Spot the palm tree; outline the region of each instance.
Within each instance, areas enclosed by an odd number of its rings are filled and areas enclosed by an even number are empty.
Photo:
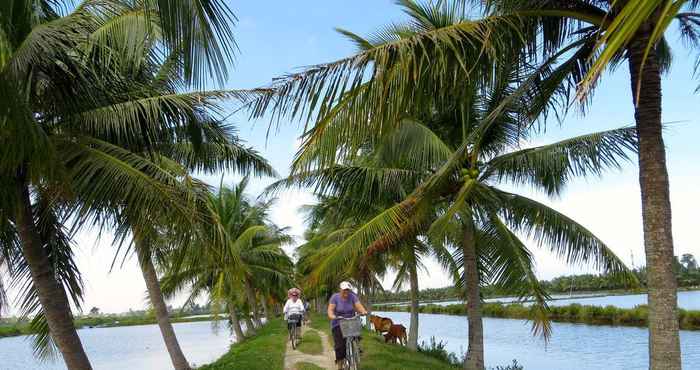
[[[188,83],[201,84],[207,77],[208,66],[220,80],[226,76],[225,69],[233,42],[229,31],[231,15],[222,2],[214,0],[194,3],[187,1],[169,2],[167,7],[155,2],[85,1],[68,14],[62,15],[63,4],[54,1],[6,1],[0,7],[0,86],[6,92],[0,100],[0,143],[2,182],[4,196],[0,205],[5,235],[2,246],[18,268],[16,278],[31,282],[25,288],[25,312],[36,313],[37,324],[48,330],[70,369],[91,369],[74,326],[68,296],[79,306],[81,293],[79,275],[72,260],[70,236],[63,224],[70,220],[77,220],[76,226],[91,218],[105,226],[110,220],[102,211],[124,203],[146,210],[157,204],[177,203],[164,188],[151,186],[162,174],[145,160],[122,147],[124,143],[145,143],[150,135],[159,137],[168,129],[183,125],[176,118],[188,116],[186,110],[175,104],[182,100],[165,96],[143,99],[139,96],[115,105],[110,89],[120,84],[133,82],[119,80],[115,73],[129,64],[143,47],[140,42],[152,36],[155,29],[162,37],[161,46],[164,51],[181,50],[183,75]],[[146,127],[134,123],[142,114],[153,119]],[[47,196],[49,206],[43,208],[35,201]],[[155,119],[167,113],[172,119],[165,122]],[[129,37],[125,37],[124,24],[129,24]],[[189,98],[209,100],[211,96],[195,96]],[[46,343],[50,337],[43,335],[38,340]]]
[[[347,58],[315,66],[277,80],[264,95],[251,103],[253,115],[260,116],[266,112],[303,118],[316,124],[317,136],[326,133],[326,124],[339,116],[338,106],[353,106],[340,117],[350,123],[337,130],[351,154],[363,141],[364,133],[381,134],[391,129],[408,106],[416,103],[417,94],[428,91],[436,99],[441,99],[466,85],[488,82],[500,68],[489,68],[512,60],[515,52],[529,64],[540,49],[545,57],[529,84],[541,98],[540,111],[557,106],[550,98],[559,97],[562,106],[568,107],[571,93],[579,81],[586,92],[606,64],[627,58],[631,74],[631,84],[635,98],[637,130],[640,138],[639,160],[647,260],[650,271],[649,302],[653,313],[650,321],[651,367],[677,369],[680,365],[675,285],[671,271],[673,253],[668,182],[661,125],[661,100],[660,75],[668,61],[668,46],[662,36],[673,17],[679,20],[683,34],[690,40],[696,40],[697,29],[696,1],[664,2],[660,0],[620,1],[607,1],[585,0],[581,1],[495,0],[485,2],[489,13],[482,19],[470,20],[460,15],[467,1],[440,1],[422,5],[410,0],[402,0],[401,5],[412,20],[409,26],[391,26],[378,34],[382,42],[375,44],[357,37],[361,51]],[[387,33],[394,38],[389,42],[383,42]],[[342,104],[335,104],[338,97],[344,97]],[[332,164],[333,159],[328,156],[322,159]],[[589,74],[592,58],[596,64]],[[373,122],[367,122],[366,117],[374,117]],[[599,47],[604,50],[597,59]]]
[[[185,97],[180,104],[196,114],[189,118],[187,124],[203,134],[191,138],[184,134],[179,134],[175,143],[168,137],[161,141],[153,139],[143,155],[172,173],[174,177],[183,179],[182,183],[183,193],[181,198],[194,200],[206,193],[207,187],[188,176],[188,171],[196,171],[208,173],[224,170],[237,170],[245,173],[274,175],[274,170],[257,152],[244,146],[233,134],[233,129],[214,113],[214,106],[201,105],[201,100],[186,99],[188,93],[178,93],[178,88],[185,85],[184,76],[181,76],[180,52],[173,53],[162,62],[158,61],[157,52],[154,46],[135,70],[129,72],[134,75],[122,77],[126,80],[137,80],[141,83],[135,86],[129,85],[124,86],[125,91],[120,93],[121,97],[142,94],[145,86],[150,96],[156,98],[167,95],[174,97]],[[189,369],[189,365],[180,347],[169,319],[166,303],[162,295],[153,261],[156,245],[152,242],[159,239],[157,230],[170,226],[182,228],[182,225],[174,225],[169,221],[164,222],[156,219],[153,214],[144,213],[139,217],[152,219],[152,225],[141,225],[138,219],[126,218],[121,229],[130,231],[133,236],[133,246],[146,283],[150,301],[154,309],[159,326],[175,369]],[[135,144],[131,150],[137,151],[145,149]],[[178,218],[166,214],[163,220]],[[213,94],[217,92],[201,92],[200,95]],[[189,233],[188,229],[184,228],[183,233]],[[172,235],[168,240],[173,241]],[[139,212],[138,208],[132,212]]]
[[[334,276],[372,255],[394,250],[403,243],[411,243],[420,232],[430,235],[433,246],[448,245],[458,249],[456,258],[463,271],[457,282],[466,289],[470,338],[466,369],[483,369],[483,338],[479,288],[482,283],[490,283],[522,298],[534,298],[538,309],[533,328],[547,337],[550,332],[546,314],[548,297],[532,270],[532,254],[515,233],[527,235],[570,263],[591,263],[610,273],[626,272],[626,268],[604,243],[583,227],[559,212],[528,198],[500,190],[494,186],[501,182],[533,185],[552,195],[560,194],[570,177],[601,173],[606,167],[617,167],[618,157],[626,158],[623,149],[634,149],[636,143],[633,127],[588,135],[545,146],[511,151],[519,146],[524,133],[511,137],[505,134],[516,127],[517,121],[507,114],[479,138],[472,135],[448,156],[444,153],[450,146],[427,128],[414,120],[404,121],[402,130],[387,138],[388,144],[374,151],[365,146],[365,153],[443,153],[432,166],[437,170],[404,200],[394,206],[370,216],[371,220],[342,234],[337,229],[335,242],[315,262],[315,275]],[[366,198],[394,192],[401,168],[370,169],[340,165],[299,174],[285,181],[314,186],[318,191],[341,195],[344,190],[364,186]],[[493,95],[475,101],[471,121],[452,125],[457,130],[462,127],[475,134],[484,117],[493,113],[486,108],[504,95],[495,91]],[[435,119],[436,127],[448,130],[441,119]],[[478,163],[478,171],[462,158]],[[466,148],[480,148],[481,152],[466,152]],[[433,149],[418,146],[430,142]],[[357,203],[359,198],[347,197]],[[452,134],[451,138],[463,136]]]
[[[287,286],[291,283],[293,263],[281,248],[283,244],[291,243],[291,239],[284,230],[270,222],[268,214],[271,202],[251,202],[245,194],[248,181],[246,177],[242,182],[231,188],[221,186],[217,194],[209,195],[208,208],[214,222],[201,224],[195,236],[189,239],[190,245],[186,248],[179,248],[171,254],[163,280],[163,290],[167,296],[187,287],[191,289],[190,300],[204,292],[209,293],[213,307],[228,306],[233,327],[237,335],[243,335],[237,331],[240,327],[237,309],[240,301],[251,313],[252,321],[248,321],[247,329],[252,333],[261,325],[257,312],[256,290],[264,290],[265,284],[256,283],[264,280],[268,286]],[[244,315],[245,320],[249,319],[248,315]]]
[[[669,181],[663,136],[661,111],[662,103],[661,76],[670,66],[672,51],[667,41],[666,32],[674,20],[678,22],[681,36],[687,45],[697,47],[700,16],[697,12],[700,2],[647,0],[635,1],[580,1],[572,2],[525,0],[491,0],[485,2],[488,16],[498,15],[503,16],[514,15],[523,18],[523,27],[530,50],[543,50],[543,57],[560,59],[559,75],[543,83],[551,85],[579,86],[580,99],[593,90],[604,68],[627,62],[630,73],[630,83],[635,111],[636,130],[639,136],[639,169],[646,258],[649,273],[648,300],[650,311],[649,329],[650,357],[650,369],[681,369],[681,363],[676,291],[677,284],[672,272],[673,246]]]

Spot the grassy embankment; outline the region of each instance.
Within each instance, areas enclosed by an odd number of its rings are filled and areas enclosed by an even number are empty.
[[[286,323],[279,319],[272,319],[265,324],[258,332],[256,336],[248,338],[241,342],[233,344],[228,352],[215,362],[198,368],[200,370],[266,370],[283,369],[284,359],[284,355],[286,347],[287,335]]]
[[[460,368],[441,361],[435,358],[427,356],[421,353],[411,351],[402,346],[389,344],[384,343],[383,337],[365,330],[361,344],[364,352],[361,358],[360,368],[364,370],[400,370],[423,369],[446,370],[454,370]],[[322,315],[313,315],[311,325],[315,329],[325,332],[330,337],[330,328],[328,320]]]
[[[631,326],[645,327],[648,323],[648,307],[644,305],[629,309],[620,308],[612,306],[601,307],[575,304],[564,306],[550,306],[550,320],[559,322],[580,323],[596,325]],[[489,303],[483,305],[483,315],[489,317],[523,319],[528,319],[532,317],[531,307],[520,304],[501,304]],[[466,305],[455,304],[446,306],[432,305],[420,306],[419,312],[424,313],[456,315],[466,315]],[[700,311],[692,311],[679,309],[679,316],[680,327],[684,330],[700,330]],[[381,311],[390,311],[407,312],[409,307],[402,306],[382,306]]]
[[[154,316],[138,315],[140,316],[127,316],[106,315],[102,316],[76,318],[75,322],[76,328],[95,327],[107,327],[130,326],[156,324],[157,322]],[[4,337],[33,334],[27,321],[6,321],[0,323],[0,337]],[[197,317],[175,316],[171,318],[171,322],[176,323],[185,322],[208,321],[212,320],[213,316]]]
[[[200,367],[199,370],[271,370],[282,369],[287,337],[286,326],[282,320],[274,319],[264,326],[256,336],[232,345],[230,351],[214,363]],[[420,353],[412,352],[402,346],[385,344],[380,336],[366,331],[363,336],[362,344],[364,351],[361,363],[361,370],[407,370],[418,369],[455,370],[459,368]],[[321,353],[321,338],[315,333],[307,332],[302,339],[300,350],[304,349],[308,353]],[[330,337],[330,331],[328,322],[323,315],[313,315],[311,327],[324,332]],[[300,370],[316,370],[321,368],[313,364],[307,363],[299,363],[295,369]]]

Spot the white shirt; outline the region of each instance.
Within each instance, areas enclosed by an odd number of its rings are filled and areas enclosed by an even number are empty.
[[[305,311],[303,303],[301,299],[297,299],[295,303],[292,299],[288,299],[285,304],[283,310],[285,321],[289,316],[291,314],[303,314]]]

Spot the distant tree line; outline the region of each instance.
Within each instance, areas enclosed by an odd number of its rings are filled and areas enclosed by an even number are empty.
[[[585,292],[627,289],[633,288],[607,274],[580,274],[582,275],[562,276],[549,280],[544,280],[539,283],[550,293]],[[688,253],[674,259],[674,269],[679,287],[688,288],[700,286],[700,269],[694,255]],[[419,301],[433,301],[455,299],[461,298],[461,290],[453,286],[425,289],[419,291]],[[378,291],[371,299],[375,303],[387,302],[406,301],[410,299],[410,291]],[[639,289],[645,289],[647,280],[647,272],[646,267],[639,267],[632,270],[640,283]],[[492,286],[487,286],[482,289],[482,294],[485,298],[503,295],[499,290]]]

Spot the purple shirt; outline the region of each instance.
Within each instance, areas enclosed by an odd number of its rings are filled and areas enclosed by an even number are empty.
[[[358,301],[358,297],[354,293],[350,292],[347,299],[343,299],[339,292],[332,295],[329,301],[329,304],[335,304],[335,309],[334,313],[336,317],[350,318],[354,316],[356,312],[354,306]],[[335,327],[339,325],[338,320],[334,319],[331,323],[331,328]]]

